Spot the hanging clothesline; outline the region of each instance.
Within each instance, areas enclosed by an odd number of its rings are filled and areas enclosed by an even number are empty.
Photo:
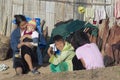
[[[60,1],[56,0],[41,0],[39,1],[44,1],[57,2],[70,4],[76,4],[89,5],[99,5],[103,6],[101,5],[106,6],[111,5],[111,2],[110,4],[102,3],[92,3],[80,2],[76,2],[66,1],[62,1],[58,0]]]

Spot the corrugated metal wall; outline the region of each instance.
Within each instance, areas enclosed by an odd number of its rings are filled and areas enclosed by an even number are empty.
[[[55,23],[59,21],[62,21],[67,20],[72,18],[76,19],[80,18],[78,19],[83,19],[82,15],[78,14],[77,10],[77,6],[82,5],[80,4],[75,4],[73,3],[80,2],[88,2],[88,3],[92,1],[99,1],[97,2],[106,1],[104,0],[0,0],[0,34],[3,34],[7,36],[10,36],[11,33],[15,27],[16,26],[13,26],[12,22],[11,22],[14,17],[15,14],[23,14],[33,18],[35,17],[39,17],[42,19],[40,20],[45,20],[46,22],[46,26],[48,26],[48,30],[49,30],[48,34],[50,35]]]

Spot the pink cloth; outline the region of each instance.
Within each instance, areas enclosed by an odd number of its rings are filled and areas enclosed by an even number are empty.
[[[114,12],[115,18],[120,18],[120,0],[115,0],[115,11]]]
[[[85,64],[85,68],[88,70],[89,69],[93,69],[100,68],[104,67],[104,64],[102,55],[99,50],[96,44],[94,43],[89,43],[91,44],[86,44],[80,47],[76,50],[76,55],[78,59],[82,59],[81,58],[84,60]]]

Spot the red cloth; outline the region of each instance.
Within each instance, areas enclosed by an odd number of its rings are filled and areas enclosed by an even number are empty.
[[[25,36],[27,34],[32,35],[32,31],[28,32],[27,33],[25,29],[24,34]]]
[[[93,24],[96,24],[97,22],[98,21],[94,21],[93,19]]]

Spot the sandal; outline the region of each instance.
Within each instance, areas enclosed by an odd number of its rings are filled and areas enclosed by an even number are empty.
[[[40,72],[34,69],[30,71],[34,74],[40,74]]]

